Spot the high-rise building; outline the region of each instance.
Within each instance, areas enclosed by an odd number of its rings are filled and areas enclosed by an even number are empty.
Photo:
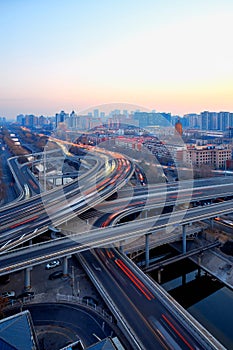
[[[67,117],[68,119],[69,115],[70,114],[65,113],[63,110],[60,113],[56,113],[55,118],[55,127],[57,128],[60,123],[64,123]]]
[[[77,121],[78,117],[74,110],[70,113],[69,118],[66,118],[66,123],[68,128],[71,129],[76,129],[77,127],[78,119]]]
[[[48,122],[47,118],[46,118],[42,115],[38,117],[38,125],[39,127],[43,127],[48,124]]]
[[[38,117],[35,116],[31,114],[29,115],[25,115],[25,126],[28,126],[30,128],[36,127],[38,124]]]
[[[205,112],[201,112],[201,129],[204,130],[208,130],[209,122],[209,112],[207,111],[203,111]]]
[[[219,130],[224,131],[226,131],[230,126],[230,113],[228,112],[219,112],[218,115],[219,126]]]
[[[194,129],[199,129],[200,127],[200,115],[195,113],[190,113],[192,114],[185,114],[183,118],[185,118],[187,121],[187,127]]]
[[[94,118],[99,118],[99,110],[98,109],[94,109]]]
[[[210,112],[209,115],[209,119],[208,130],[217,130],[219,129],[218,122],[218,113],[214,112]]]
[[[138,121],[139,125],[139,127],[144,128],[148,126],[156,126],[154,125],[161,126],[169,126],[171,121],[171,114],[169,113],[158,113],[140,112],[135,112],[133,116],[133,119]]]
[[[201,121],[200,125],[202,130],[214,130],[227,131],[229,127],[233,126],[233,113],[227,112],[213,112],[205,111],[201,113]]]
[[[19,114],[18,116],[17,114],[16,120],[18,124],[24,126],[25,124],[25,116],[23,114]]]
[[[2,125],[6,124],[6,118],[4,117],[0,117],[0,125]]]

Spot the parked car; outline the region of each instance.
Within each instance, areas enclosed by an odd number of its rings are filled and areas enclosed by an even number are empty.
[[[60,271],[57,271],[49,275],[49,280],[52,280],[60,278],[63,276],[63,271],[59,270]]]
[[[32,298],[34,298],[35,293],[31,291],[28,291],[24,292],[17,296],[17,299]]]
[[[15,291],[6,291],[1,294],[1,295],[3,298],[7,298],[10,299],[15,297]]]
[[[53,261],[52,261],[47,264],[45,268],[47,269],[51,269],[56,267],[60,265],[61,265],[61,261],[58,259]]]

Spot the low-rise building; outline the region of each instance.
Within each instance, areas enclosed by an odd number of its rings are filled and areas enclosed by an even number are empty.
[[[183,159],[185,163],[199,167],[204,164],[212,166],[217,169],[221,168],[225,168],[226,164],[226,161],[232,158],[232,147],[228,145],[214,146],[216,145],[206,145],[204,146],[188,146],[186,150],[183,151]]]

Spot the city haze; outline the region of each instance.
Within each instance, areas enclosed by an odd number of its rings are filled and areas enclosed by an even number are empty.
[[[182,115],[186,113],[199,113],[204,110],[220,111],[225,110],[232,111],[233,50],[230,37],[233,30],[233,2],[228,0],[218,1],[152,1],[136,2],[128,0],[115,2],[102,0],[97,2],[93,1],[48,1],[32,2],[27,0],[15,1],[2,0],[0,5],[2,34],[0,39],[1,49],[0,116],[12,119],[19,113],[53,115],[60,110],[83,110],[99,104],[121,102],[143,106],[148,109]]]

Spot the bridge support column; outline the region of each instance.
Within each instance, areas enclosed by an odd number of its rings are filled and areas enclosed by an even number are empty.
[[[148,212],[149,211],[145,210],[145,215],[144,213],[145,220],[148,216]]]
[[[25,280],[24,287],[25,291],[27,291],[31,289],[31,280],[30,276],[31,278],[30,274],[32,269],[32,267],[29,267],[25,269]]]
[[[213,218],[210,218],[210,226],[213,231],[214,226],[214,222]]]
[[[145,255],[146,267],[150,266],[149,265],[149,255],[150,251],[149,242],[149,238],[150,234],[146,234],[145,237]]]
[[[158,271],[158,283],[161,284],[161,274],[163,270],[163,268],[159,268]]]
[[[201,266],[200,268],[203,254],[201,251],[198,255],[198,267],[197,278],[200,278],[201,276]]]
[[[187,250],[187,248],[186,243],[187,245],[186,238],[186,225],[182,225],[182,236],[183,250],[183,254],[185,254]]]
[[[68,257],[64,257],[63,262],[63,275],[66,276],[68,275]]]
[[[122,254],[124,254],[124,242],[126,241],[123,240],[121,241],[120,241],[119,245],[119,249]]]
[[[201,252],[198,256],[198,264],[200,267],[201,264],[202,256]]]

